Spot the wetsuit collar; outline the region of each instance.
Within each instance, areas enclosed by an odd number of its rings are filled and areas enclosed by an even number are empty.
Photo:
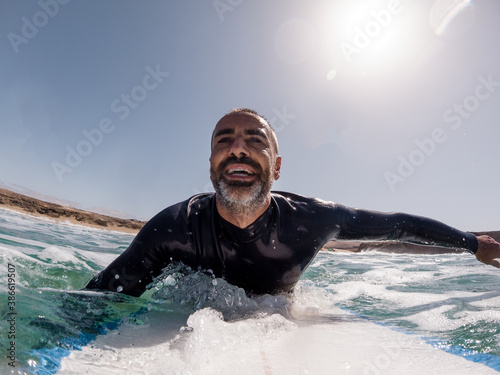
[[[271,203],[264,213],[256,220],[251,224],[245,228],[241,228],[225,220],[218,212],[215,208],[217,220],[220,224],[220,226],[228,237],[230,239],[234,241],[235,240],[241,243],[244,242],[252,242],[261,237],[266,230],[269,226],[272,221],[273,215],[274,210],[272,202]]]

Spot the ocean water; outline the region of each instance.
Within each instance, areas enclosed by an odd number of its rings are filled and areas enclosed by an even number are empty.
[[[291,296],[265,296],[250,298],[241,290],[206,272],[194,272],[181,264],[168,267],[151,290],[139,298],[81,290],[92,276],[112,261],[134,239],[131,235],[44,220],[1,209],[0,218],[0,374],[103,374],[197,374],[220,373],[220,368],[236,366],[234,348],[245,344],[249,348],[276,340],[306,321],[336,320],[324,312],[336,310],[417,336],[436,347],[500,371],[500,270],[479,263],[469,254],[424,255],[388,254],[378,252],[348,253],[323,252],[316,258]],[[242,373],[243,367],[238,370],[229,373]]]

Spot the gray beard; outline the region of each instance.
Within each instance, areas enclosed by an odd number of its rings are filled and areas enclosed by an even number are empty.
[[[252,213],[265,205],[267,194],[262,183],[256,183],[249,187],[243,186],[234,186],[228,185],[225,181],[221,180],[218,184],[218,189],[216,189],[217,194],[220,204],[228,210],[232,215],[247,215]]]
[[[263,180],[258,180],[250,185],[242,184],[236,184],[228,183],[222,176],[218,176],[212,169],[210,175],[219,203],[229,212],[233,215],[250,215],[267,204],[267,198],[272,186],[273,180],[270,176],[270,173],[264,173]]]

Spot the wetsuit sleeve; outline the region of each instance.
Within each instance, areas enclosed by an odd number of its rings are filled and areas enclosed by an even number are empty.
[[[93,278],[86,287],[86,289],[106,290],[116,292],[120,292],[128,295],[139,296],[145,291],[147,286],[153,281],[153,278],[161,274],[161,270],[169,264],[168,251],[164,245],[167,242],[165,238],[166,234],[158,229],[160,223],[158,218],[152,218],[143,228],[135,238],[128,248],[120,255],[105,269]]]
[[[423,245],[438,246],[467,250],[474,254],[478,248],[478,243],[477,239],[473,234],[461,231],[438,221],[424,217],[400,213],[385,213],[349,208],[340,205],[336,205],[335,214],[340,229],[337,236],[338,239],[353,240],[392,240],[415,243]]]

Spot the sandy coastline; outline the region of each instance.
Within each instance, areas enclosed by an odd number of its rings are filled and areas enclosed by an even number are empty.
[[[145,222],[132,219],[122,219],[78,209],[44,201],[30,197],[4,189],[0,188],[0,207],[5,208],[35,216],[48,218],[73,224],[86,226],[135,234],[144,226]]]

